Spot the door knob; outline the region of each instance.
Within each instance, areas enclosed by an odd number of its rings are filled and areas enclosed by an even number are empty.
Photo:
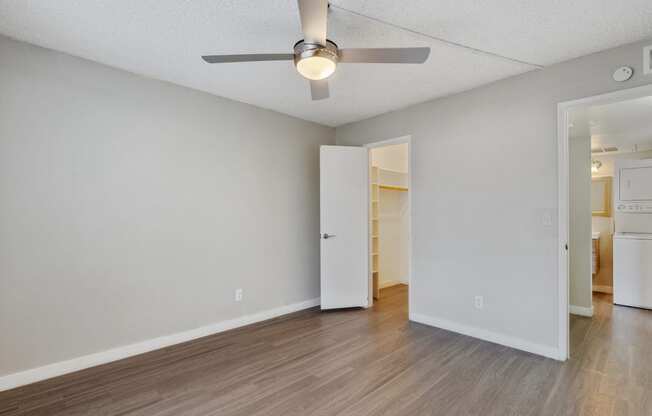
[[[324,233],[323,236],[324,239],[332,238],[336,236],[333,234]]]

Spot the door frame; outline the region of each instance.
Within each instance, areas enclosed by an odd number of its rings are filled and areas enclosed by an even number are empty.
[[[563,361],[569,358],[570,345],[569,298],[569,263],[570,257],[566,246],[569,242],[570,220],[570,185],[569,134],[569,111],[578,108],[611,103],[648,96],[652,96],[652,84],[587,97],[579,99],[561,102],[557,104],[558,170],[558,285],[559,343],[558,348],[559,360]]]
[[[371,163],[371,150],[375,148],[404,143],[408,144],[408,230],[409,234],[408,243],[408,311],[412,311],[413,265],[413,242],[414,238],[413,225],[413,196],[414,192],[412,179],[414,168],[414,156],[412,143],[412,139],[410,135],[404,135],[393,139],[383,140],[365,144],[364,147],[368,149],[369,157],[369,163]],[[372,266],[370,263],[368,276],[369,294],[369,300],[368,307],[373,306]],[[368,204],[370,207],[371,201],[371,188],[369,185],[368,190]],[[371,237],[369,234],[369,243],[368,247],[371,247]],[[368,260],[371,264],[371,257],[368,252]],[[368,223],[371,218],[367,218]]]

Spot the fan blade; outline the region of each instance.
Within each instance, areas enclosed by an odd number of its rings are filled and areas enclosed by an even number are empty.
[[[294,54],[238,54],[236,55],[210,55],[202,56],[203,60],[208,63],[223,63],[244,62],[267,61],[273,61],[294,60]]]
[[[312,100],[320,100],[324,99],[329,98],[329,87],[327,78],[322,80],[311,80],[310,83],[311,92]]]
[[[340,49],[340,55],[339,62],[344,63],[399,63],[420,64],[426,61],[430,53],[430,47],[416,47],[412,48],[370,48],[348,49]]]
[[[304,42],[313,44],[326,45],[328,6],[328,0],[298,0],[301,25],[304,36]]]

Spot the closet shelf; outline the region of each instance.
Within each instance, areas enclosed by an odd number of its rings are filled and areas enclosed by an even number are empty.
[[[378,186],[380,187],[378,188],[388,190],[404,191],[408,191],[408,188],[406,187],[390,185],[382,185],[382,184]]]

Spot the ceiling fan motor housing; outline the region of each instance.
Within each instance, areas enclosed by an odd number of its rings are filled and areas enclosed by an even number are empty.
[[[337,65],[339,58],[339,51],[337,45],[333,42],[329,40],[326,41],[326,45],[307,43],[303,40],[301,40],[294,45],[294,60],[295,66],[299,66],[300,62],[312,58],[322,58],[331,61],[333,65]]]
[[[330,40],[326,40],[326,45],[307,43],[303,40],[299,40],[294,46],[295,61],[312,56],[323,56],[336,62],[339,60],[339,50],[337,44],[336,44]]]

